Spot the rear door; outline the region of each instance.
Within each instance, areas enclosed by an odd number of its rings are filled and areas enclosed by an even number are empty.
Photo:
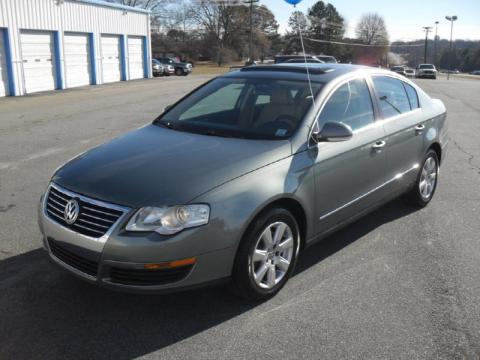
[[[319,116],[319,125],[321,129],[326,122],[341,122],[350,126],[353,132],[353,138],[340,142],[319,142],[316,150],[315,174],[316,202],[316,210],[319,221],[317,232],[324,232],[334,228],[346,220],[359,215],[382,198],[385,179],[386,156],[384,151],[385,139],[384,131],[380,122],[376,121],[376,115],[370,89],[366,80],[362,77],[341,84],[332,94],[326,102]]]
[[[374,85],[377,101],[383,118],[382,122],[386,133],[386,143],[387,163],[386,174],[389,187],[391,190],[402,191],[406,189],[416,178],[420,164],[423,158],[423,139],[425,131],[425,121],[419,103],[417,94],[414,88],[405,82],[396,78],[388,76],[372,76],[372,81]]]

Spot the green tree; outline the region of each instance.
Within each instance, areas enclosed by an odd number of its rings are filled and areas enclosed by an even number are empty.
[[[309,9],[308,14],[309,25],[308,32],[309,36],[314,39],[330,41],[340,41],[343,39],[345,31],[345,21],[333,4],[318,1]],[[313,43],[308,46],[310,50],[318,54],[322,53],[330,55],[338,55],[342,50],[341,46],[327,43]]]

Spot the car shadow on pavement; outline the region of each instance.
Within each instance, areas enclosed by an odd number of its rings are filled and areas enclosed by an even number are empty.
[[[182,293],[159,295],[139,295],[114,292],[93,286],[75,278],[50,263],[41,249],[29,252],[0,261],[0,358],[45,359],[62,358],[89,359],[96,358],[129,359],[151,353],[195,335],[248,311],[257,305],[237,299],[222,288],[210,288]],[[348,245],[380,225],[409,214],[413,209],[395,201],[312,247],[302,257],[294,276],[301,276],[302,272]]]

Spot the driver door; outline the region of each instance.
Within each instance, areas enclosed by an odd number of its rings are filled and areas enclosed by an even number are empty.
[[[322,233],[335,228],[345,221],[360,214],[383,197],[383,186],[386,176],[385,134],[381,122],[377,121],[370,88],[365,78],[361,77],[346,82],[339,86],[327,100],[318,118],[320,130],[326,122],[340,122],[350,126],[354,136],[348,140],[339,142],[319,142],[314,149],[316,158],[314,166],[316,211],[317,217],[317,233]]]

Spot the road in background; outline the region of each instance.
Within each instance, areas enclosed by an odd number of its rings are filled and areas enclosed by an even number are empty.
[[[418,211],[396,200],[308,250],[303,256],[293,277],[279,295],[264,304],[245,303],[217,288],[177,294],[144,296],[119,293],[97,288],[76,279],[49,263],[40,249],[40,235],[36,223],[36,206],[54,169],[76,154],[151,121],[162,108],[206,80],[206,75],[185,78],[155,79],[18,98],[0,99],[0,358],[50,359],[55,358],[97,358],[130,359],[135,357],[215,359],[258,358],[326,359],[357,358],[431,359],[478,358],[480,354],[480,163],[480,81],[459,79],[417,80],[431,96],[440,98],[447,104],[450,128],[450,146],[442,167],[437,195],[427,208]]]

